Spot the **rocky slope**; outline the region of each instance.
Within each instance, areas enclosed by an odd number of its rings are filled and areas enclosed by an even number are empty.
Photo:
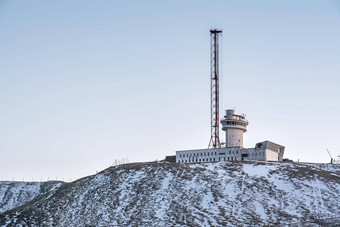
[[[55,190],[61,186],[62,182],[55,181],[43,182],[20,182],[0,181],[0,213],[4,212],[22,205],[45,193]]]
[[[0,214],[0,226],[7,226],[19,225],[58,226],[209,226],[234,226],[238,225],[249,226],[274,226],[291,224],[311,226],[316,223],[328,226],[336,226],[340,221],[340,203],[338,197],[340,193],[340,165],[321,164],[285,163],[253,162],[221,162],[219,163],[190,164],[156,163],[132,163],[109,168],[95,175],[83,178],[74,182],[61,185],[58,189],[45,194],[22,206]]]

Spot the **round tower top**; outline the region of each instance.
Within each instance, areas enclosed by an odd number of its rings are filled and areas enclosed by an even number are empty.
[[[229,119],[233,119],[234,114],[234,110],[233,109],[230,109],[226,110],[226,118]]]
[[[245,118],[245,116],[244,114],[240,115],[234,113],[236,112],[232,109],[227,109],[226,112],[226,114],[223,119],[219,120],[222,125],[222,130],[225,131],[228,129],[232,128],[235,129],[241,129],[244,133],[246,130],[246,128],[248,124],[248,122]]]

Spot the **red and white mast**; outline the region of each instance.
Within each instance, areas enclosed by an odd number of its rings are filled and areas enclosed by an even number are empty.
[[[222,30],[215,29],[211,29],[210,31],[211,49],[211,69],[210,73],[211,81],[211,136],[208,148],[220,148],[221,144],[220,145],[219,130],[219,38],[222,33]]]

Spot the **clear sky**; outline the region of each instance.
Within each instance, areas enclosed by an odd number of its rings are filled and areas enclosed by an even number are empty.
[[[250,123],[244,139],[244,147],[253,147],[258,142],[269,140],[286,146],[285,157],[295,160],[314,162],[330,162],[326,147],[334,157],[340,154],[340,1],[336,0],[226,1],[199,0],[143,1],[75,0],[41,1],[0,0],[0,177],[4,179],[44,180],[48,177],[69,180],[92,174],[113,164],[115,159],[128,158],[134,162],[162,159],[167,155],[174,155],[176,150],[208,147],[210,137],[210,51],[209,28],[223,29],[221,59],[223,108],[235,108],[237,113],[245,113]]]

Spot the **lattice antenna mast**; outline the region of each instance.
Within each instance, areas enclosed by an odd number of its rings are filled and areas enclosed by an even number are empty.
[[[211,81],[211,137],[208,148],[220,148],[219,129],[219,38],[222,33],[222,30],[215,29],[211,29],[213,30],[210,30],[211,50],[211,69],[210,73]]]

